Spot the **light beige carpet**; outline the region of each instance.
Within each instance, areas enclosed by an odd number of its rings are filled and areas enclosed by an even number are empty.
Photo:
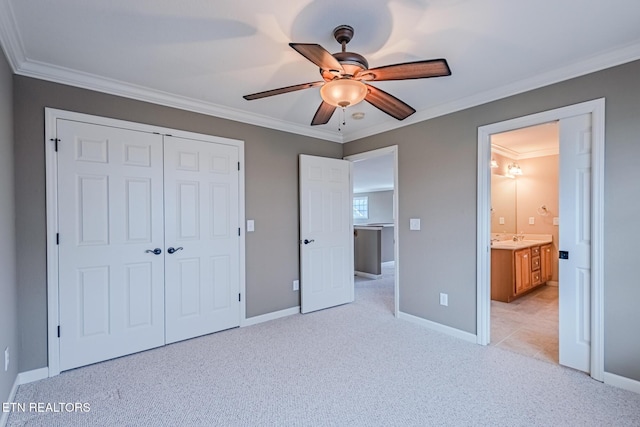
[[[586,375],[560,366],[491,346],[485,348],[393,318],[393,281],[387,273],[380,281],[357,280],[355,303],[305,315],[296,315],[262,324],[223,332],[63,373],[59,376],[22,386],[18,390],[15,402],[85,402],[91,404],[89,413],[11,413],[8,426],[374,426],[436,426],[440,425],[517,426],[640,426],[640,395],[596,382]]]

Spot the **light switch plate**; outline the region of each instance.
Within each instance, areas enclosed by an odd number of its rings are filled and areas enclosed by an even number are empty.
[[[255,225],[254,220],[247,220],[247,232],[251,232],[255,231]]]
[[[416,231],[420,230],[421,225],[420,224],[420,219],[418,218],[411,218],[410,221],[410,230],[412,230]]]
[[[553,224],[554,226],[558,226],[559,224],[559,217],[554,217],[553,220]]]
[[[440,293],[440,305],[447,306],[448,306],[448,294],[444,293]]]
[[[529,223],[530,225],[534,225],[535,223],[535,218],[533,217],[529,217]]]
[[[500,225],[504,225],[505,223],[505,218],[503,217],[499,217],[499,223]]]

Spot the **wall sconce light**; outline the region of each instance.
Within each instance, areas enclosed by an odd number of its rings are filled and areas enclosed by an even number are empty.
[[[508,170],[507,175],[510,176],[516,176],[521,175],[523,174],[522,170],[518,164],[514,162],[513,164],[508,165]]]

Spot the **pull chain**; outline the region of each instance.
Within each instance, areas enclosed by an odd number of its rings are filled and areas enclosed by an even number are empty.
[[[338,131],[341,132],[343,127],[346,125],[346,107],[342,107],[342,120],[340,120],[338,128]]]

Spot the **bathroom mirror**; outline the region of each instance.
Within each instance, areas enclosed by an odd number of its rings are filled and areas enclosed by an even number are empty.
[[[491,174],[491,233],[499,233],[516,234],[516,179],[496,174]]]

